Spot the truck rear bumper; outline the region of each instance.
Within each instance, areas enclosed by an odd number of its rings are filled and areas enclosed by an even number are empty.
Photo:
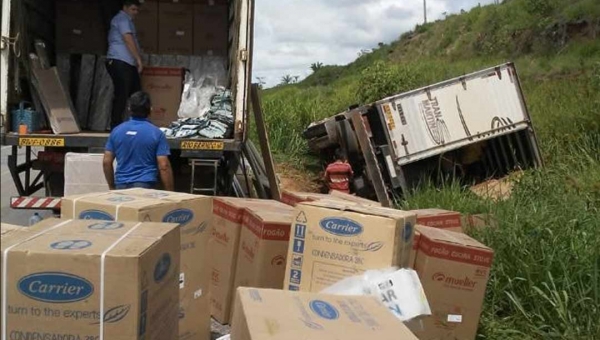
[[[0,141],[2,145],[17,146],[50,147],[79,148],[104,148],[109,137],[109,133],[99,133],[83,132],[85,133],[56,135],[40,134],[19,135],[15,133],[0,133]],[[232,139],[228,140],[198,139],[185,139],[177,138],[173,139],[169,138],[168,142],[172,150],[201,151],[241,151],[241,142]]]

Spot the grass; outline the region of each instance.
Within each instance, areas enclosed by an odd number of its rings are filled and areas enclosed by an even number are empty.
[[[439,207],[469,213],[493,213],[499,222],[499,227],[473,231],[472,235],[495,250],[495,258],[481,320],[478,339],[600,339],[600,186],[600,38],[600,3],[596,0],[507,0],[503,5],[478,7],[469,12],[450,16],[445,20],[418,27],[391,44],[381,46],[349,65],[325,67],[298,84],[283,86],[264,91],[263,99],[272,147],[278,160],[302,167],[309,158],[307,147],[300,135],[309,123],[345,110],[349,105],[368,102],[390,94],[439,81],[511,60],[516,64],[545,162],[544,168],[526,171],[516,184],[512,196],[501,203],[481,199],[459,184],[450,180],[441,188],[426,184],[406,196],[399,206],[405,208]],[[583,29],[579,25],[587,22]]]

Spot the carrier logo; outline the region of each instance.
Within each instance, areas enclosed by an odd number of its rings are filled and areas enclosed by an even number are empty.
[[[155,282],[159,282],[163,280],[167,275],[169,271],[171,263],[171,258],[169,254],[165,252],[158,261],[155,266],[154,273],[154,278]]]
[[[128,314],[130,310],[131,306],[129,305],[120,305],[110,309],[104,313],[104,323],[116,323],[124,319]],[[96,325],[100,323],[101,322],[95,322],[91,325]]]
[[[114,217],[108,213],[98,210],[85,210],[80,213],[78,218],[80,219],[89,220],[98,220],[113,221]]]
[[[407,222],[404,227],[403,236],[405,242],[409,242],[413,236],[412,235],[413,231],[413,227],[411,223],[409,222]]]
[[[162,222],[169,223],[176,223],[180,225],[178,226],[183,226],[190,222],[194,217],[194,215],[192,211],[188,209],[178,209],[173,211],[172,211],[163,217],[163,218]]]
[[[443,118],[442,112],[439,105],[438,99],[435,97],[432,99],[423,100],[419,105],[420,110],[431,139],[436,145],[443,145],[451,138],[449,130]]]
[[[324,218],[319,223],[322,229],[329,233],[339,236],[352,236],[360,234],[363,232],[363,227],[355,221],[349,219],[343,218]]]
[[[183,235],[197,235],[202,233],[206,230],[207,226],[207,222],[205,221],[199,225],[195,227],[191,228],[187,228],[180,233]]]
[[[170,196],[168,193],[158,192],[150,192],[152,193],[147,193],[143,195],[144,197],[153,198],[162,198]]]
[[[117,197],[112,197],[107,199],[107,201],[118,203],[129,202],[134,201],[135,199],[134,197],[126,196],[115,196]]]
[[[285,262],[285,257],[281,255],[276,255],[271,261],[271,265],[276,266],[282,266],[284,265],[286,261]]]
[[[78,250],[90,247],[93,244],[89,241],[85,240],[64,240],[62,241],[56,242],[51,244],[50,247],[54,249],[61,250]]]
[[[316,314],[322,318],[329,320],[334,320],[339,318],[339,313],[337,309],[332,305],[326,301],[318,300],[312,300],[309,304],[311,310]]]
[[[385,244],[386,243],[379,241],[375,241],[377,242],[372,242],[368,243],[361,247],[356,247],[357,250],[362,251],[366,251],[375,252],[381,250]]]
[[[470,279],[466,276],[463,278],[458,278],[450,276],[440,272],[437,272],[432,275],[432,280],[445,284],[443,285],[457,288],[461,288],[474,289],[477,283],[477,282]]]
[[[124,225],[123,223],[113,222],[102,222],[100,223],[96,223],[89,226],[88,225],[88,229],[95,230],[113,230],[122,228]]]
[[[18,290],[24,295],[32,299],[39,301],[53,303],[69,303],[83,300],[92,295],[94,291],[94,287],[88,280],[71,274],[56,272],[43,272],[29,275],[22,278],[18,283]]]

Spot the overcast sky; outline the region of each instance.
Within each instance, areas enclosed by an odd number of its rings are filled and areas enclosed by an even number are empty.
[[[258,77],[264,77],[267,86],[277,85],[283,75],[300,76],[301,79],[310,74],[310,65],[315,62],[321,62],[326,65],[344,65],[354,61],[361,50],[373,48],[380,42],[389,43],[398,38],[401,34],[414,28],[416,24],[423,22],[423,0],[256,0],[256,9],[253,82]],[[458,13],[462,9],[468,10],[479,3],[488,4],[494,0],[427,0],[429,22],[441,18],[443,13]]]

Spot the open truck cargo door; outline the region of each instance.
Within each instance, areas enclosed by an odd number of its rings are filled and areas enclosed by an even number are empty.
[[[1,117],[0,122],[2,131],[6,132],[8,121],[7,117],[8,113],[7,106],[8,102],[9,70],[10,60],[16,49],[13,44],[18,43],[17,38],[11,35],[10,19],[11,17],[11,0],[3,0],[1,5],[0,32],[0,109]]]
[[[244,0],[235,2],[230,11],[233,11],[233,18],[230,14],[231,25],[239,25],[239,27],[229,30],[234,34],[230,38],[232,45],[238,48],[230,48],[229,66],[230,78],[232,82],[231,86],[235,102],[239,104],[235,108],[235,138],[245,141],[248,136],[247,128],[249,113],[249,97],[252,78],[252,65],[254,25],[254,0]]]

